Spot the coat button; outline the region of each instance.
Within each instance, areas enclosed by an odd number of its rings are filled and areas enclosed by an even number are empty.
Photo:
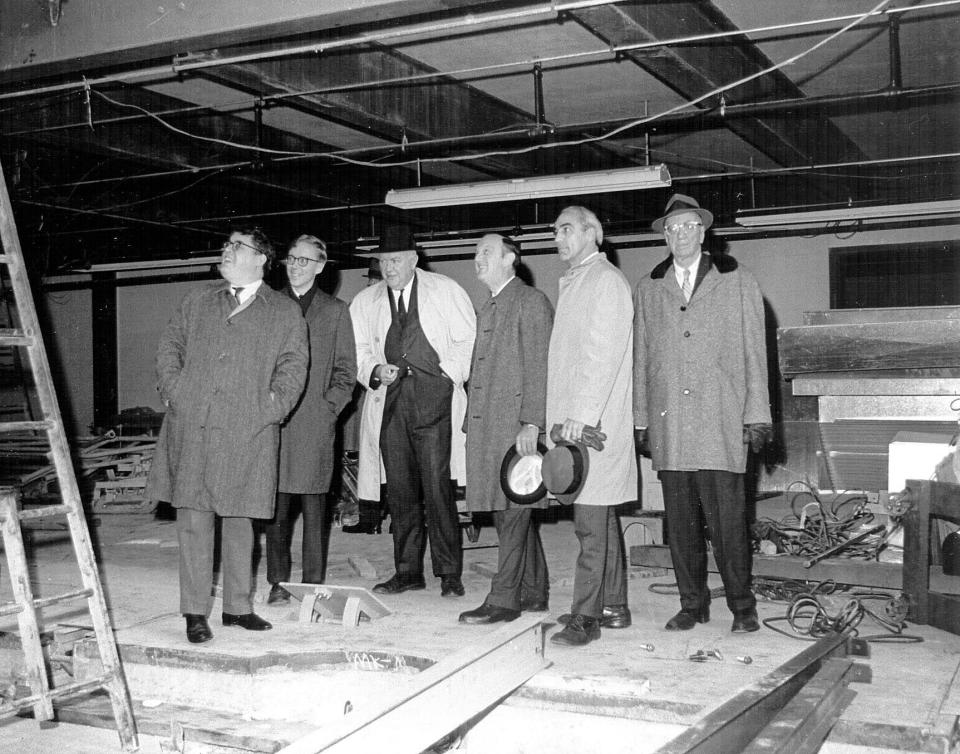
[[[680,309],[681,312],[685,312],[687,309],[688,308],[684,305],[685,306],[681,306]]]
[[[688,389],[683,389],[682,394],[685,395],[690,395],[691,391]]]
[[[689,338],[691,334],[690,331],[685,331],[684,333],[684,337],[687,338]]]

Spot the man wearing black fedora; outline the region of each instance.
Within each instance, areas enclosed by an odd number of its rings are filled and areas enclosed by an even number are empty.
[[[751,549],[745,502],[744,480],[748,450],[759,451],[772,435],[767,379],[763,298],[754,276],[730,257],[703,252],[702,243],[714,216],[691,197],[676,193],[668,202],[663,216],[652,223],[653,230],[663,234],[671,254],[638,283],[635,294],[635,351],[634,420],[642,453],[649,454],[663,487],[668,539],[680,594],[681,610],[666,623],[667,630],[688,630],[709,620],[710,592],[707,585],[707,553],[703,527],[706,523],[736,633],[759,630],[755,598],[750,587]]]
[[[441,579],[441,596],[463,596],[461,536],[452,480],[465,484],[464,435],[462,431],[466,402],[464,384],[469,374],[476,322],[472,303],[466,292],[450,278],[418,269],[415,242],[408,226],[386,226],[377,254],[383,280],[359,292],[350,305],[357,350],[358,382],[368,389],[362,410],[357,497],[378,500],[382,461],[391,516],[396,574],[373,588],[376,593],[391,594],[426,588],[423,573],[424,529],[429,540],[433,573]]]
[[[499,543],[497,572],[492,579],[490,591],[480,607],[460,614],[460,623],[486,624],[517,619],[522,610],[547,610],[548,580],[544,553],[531,509],[546,506],[545,491],[539,483],[531,490],[501,485],[501,467],[516,468],[512,460],[537,456],[543,447],[538,438],[545,427],[547,352],[554,309],[544,293],[523,283],[515,274],[520,260],[519,248],[510,238],[497,234],[486,234],[477,245],[474,264],[478,278],[492,294],[480,309],[468,388],[468,403],[465,427],[467,435],[467,471],[466,506],[470,512],[492,512]]]
[[[593,211],[574,205],[563,210],[553,224],[559,257],[569,266],[559,281],[559,293],[548,358],[547,425],[561,441],[575,444],[580,454],[587,454],[580,483],[575,472],[570,479],[577,495],[565,498],[573,502],[575,531],[581,548],[576,563],[572,607],[564,629],[550,637],[553,643],[577,647],[599,638],[601,627],[624,628],[630,625],[622,538],[615,506],[637,498],[637,470],[631,414],[633,372],[632,303],[630,288],[623,273],[610,263],[600,248],[603,241],[603,228]],[[570,487],[552,489],[562,500]]]

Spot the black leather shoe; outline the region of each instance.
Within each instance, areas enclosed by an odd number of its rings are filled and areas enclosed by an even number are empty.
[[[271,589],[266,602],[269,605],[280,605],[289,604],[290,600],[290,595],[280,584],[276,583],[271,585]]]
[[[213,635],[205,616],[197,614],[183,614],[186,621],[186,635],[190,643],[203,643],[211,640]]]
[[[625,605],[603,606],[601,618],[597,620],[602,628],[619,629],[623,629],[629,627],[632,623],[632,617],[629,608]],[[573,616],[569,613],[560,615],[557,620],[560,624],[565,625],[569,624]]]
[[[551,643],[568,646],[582,646],[600,637],[601,633],[598,619],[579,614],[573,614],[563,630],[551,636]]]
[[[272,629],[272,624],[253,613],[248,613],[240,615],[229,614],[224,612],[222,615],[222,622],[224,626],[238,626],[246,630],[253,631],[264,631]]]
[[[426,588],[425,582],[422,576],[418,578],[402,578],[396,574],[387,581],[376,585],[372,589],[373,593],[384,594],[397,594],[411,590],[422,590]]]
[[[350,534],[380,534],[382,530],[382,527],[380,523],[367,522],[359,522],[354,525],[342,526],[342,532]]]
[[[477,609],[461,613],[459,617],[459,623],[474,624],[474,625],[513,621],[520,616],[521,611],[492,605],[485,603]]]
[[[758,631],[760,627],[756,610],[753,608],[735,612],[731,630],[733,632],[751,632]]]
[[[704,607],[699,610],[691,610],[683,609],[670,619],[665,626],[667,631],[691,630],[697,623],[705,623],[709,622],[709,607]]]
[[[460,577],[453,575],[445,575],[441,577],[441,597],[454,596],[464,596],[465,591]]]
[[[520,604],[520,608],[521,612],[548,612],[548,600],[545,598],[541,600],[535,599],[521,599]]]

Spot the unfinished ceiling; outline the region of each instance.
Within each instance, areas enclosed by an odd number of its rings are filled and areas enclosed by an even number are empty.
[[[282,4],[208,0],[153,6],[132,0],[0,0],[0,155],[25,252],[35,271],[46,273],[147,260],[189,259],[215,253],[231,224],[259,224],[281,244],[306,231],[328,239],[333,255],[349,266],[359,238],[376,236],[385,222],[408,220],[421,235],[546,226],[562,206],[577,201],[595,208],[609,228],[630,232],[646,230],[672,190],[695,195],[728,226],[740,209],[793,207],[798,209],[956,200],[960,146],[956,40],[960,35],[960,1],[892,5],[871,0],[753,0],[596,2],[291,1]],[[619,168],[665,162],[674,187],[622,193],[404,211],[383,204],[388,189]]]

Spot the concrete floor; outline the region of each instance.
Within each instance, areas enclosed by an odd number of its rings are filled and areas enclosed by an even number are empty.
[[[545,658],[550,664],[497,708],[498,738],[485,737],[480,725],[467,751],[575,751],[601,743],[606,752],[654,750],[732,696],[760,680],[808,645],[765,628],[754,634],[730,634],[730,615],[721,598],[714,601],[711,621],[688,632],[666,632],[662,626],[678,607],[677,596],[650,591],[653,584],[671,584],[672,574],[631,567],[629,589],[634,625],[626,630],[604,630],[601,639],[581,649],[562,648],[545,641]],[[464,567],[465,598],[440,598],[438,579],[427,577],[428,589],[382,599],[394,613],[351,629],[332,623],[298,624],[295,605],[277,608],[263,604],[267,590],[262,563],[257,576],[256,610],[275,624],[273,632],[251,633],[220,626],[218,599],[211,617],[215,640],[200,646],[187,645],[178,611],[177,550],[174,524],[147,514],[102,514],[93,527],[104,586],[119,644],[160,650],[197,652],[196,657],[237,657],[317,651],[385,652],[437,661],[498,627],[459,625],[457,615],[482,603],[498,558],[493,528],[482,527],[477,543],[465,542]],[[960,712],[960,637],[924,626],[909,626],[907,632],[923,639],[922,643],[872,643],[872,683],[850,685],[857,694],[840,719],[849,725],[933,730]],[[331,531],[327,584],[368,587],[392,575],[392,543],[385,527],[382,535],[345,535],[338,527]],[[116,733],[77,726],[38,730],[34,721],[0,722],[0,752],[84,752],[120,750]],[[577,547],[570,520],[564,518],[541,526],[551,577],[550,612],[542,615],[548,636],[557,630],[556,617],[569,609]],[[38,596],[68,591],[81,583],[65,531],[32,532],[33,582]],[[174,723],[179,709],[165,694],[178,695],[188,705],[206,706],[203,697],[209,678],[200,674],[189,681],[177,680],[181,687],[163,690],[164,675],[154,679],[156,694],[131,686],[138,711],[167,712]],[[221,699],[218,715],[255,720],[265,730],[283,707],[302,702],[303,687],[292,685],[286,702],[281,694],[249,702],[248,708],[230,710]],[[47,608],[42,616],[47,630],[59,624],[89,625],[85,611],[76,606]],[[535,716],[543,726],[542,747],[521,742],[523,730]],[[761,602],[760,618],[782,617],[786,603]],[[717,649],[724,658],[692,663],[688,656],[702,649]],[[578,742],[572,720],[589,720],[590,737]],[[340,702],[323,696],[323,681],[314,679],[317,707]],[[143,736],[143,751],[159,751],[163,736]],[[644,527],[626,527],[628,544],[639,544]],[[11,677],[10,655],[0,658],[0,680]],[[311,726],[289,720],[285,740]],[[834,751],[877,751],[836,742]],[[11,599],[8,578],[0,586],[0,602]],[[864,622],[860,634],[880,634],[881,627]],[[16,631],[15,619],[2,618],[0,631]],[[299,554],[294,546],[294,580],[298,578]],[[644,724],[640,739],[630,724]],[[835,610],[849,597],[839,596]],[[511,725],[517,744],[511,747]]]

